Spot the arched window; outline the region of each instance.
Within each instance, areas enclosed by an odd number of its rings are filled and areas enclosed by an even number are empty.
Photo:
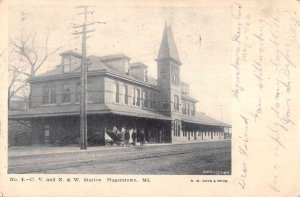
[[[119,83],[118,82],[114,82],[113,85],[113,98],[114,102],[119,103]]]
[[[173,127],[174,132],[174,136],[177,136],[177,122],[178,121],[174,120]]]
[[[174,109],[175,111],[179,111],[179,97],[176,95],[174,95]]]
[[[173,76],[172,81],[174,85],[179,85],[179,78],[177,73],[174,73]]]

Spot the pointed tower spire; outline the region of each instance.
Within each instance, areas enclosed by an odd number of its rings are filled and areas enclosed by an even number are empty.
[[[157,59],[164,59],[169,58],[176,62],[176,63],[181,64],[176,45],[174,39],[171,25],[168,26],[166,22],[165,21],[165,26],[161,43]]]

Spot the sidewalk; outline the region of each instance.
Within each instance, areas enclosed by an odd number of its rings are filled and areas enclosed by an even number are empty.
[[[85,150],[81,150],[79,146],[80,145],[60,146],[55,146],[37,145],[33,145],[31,146],[13,146],[8,148],[8,156],[11,157],[18,157],[27,156],[42,155],[53,154],[70,153],[74,153],[79,152],[77,153],[88,152],[101,151],[117,149],[124,149],[129,148],[140,147],[139,145],[135,146],[131,145],[130,147],[122,146],[91,146],[89,147]],[[173,145],[169,143],[165,143],[163,144],[146,144],[144,145],[145,147],[150,146],[158,146]]]
[[[122,146],[91,146],[89,147],[85,150],[81,150],[79,146],[80,145],[60,146],[49,146],[43,145],[21,146],[13,146],[8,148],[8,157],[22,157],[26,156],[45,155],[56,154],[73,153],[94,152],[99,151],[103,151],[117,149],[127,149],[131,148],[148,147],[168,146],[170,145],[174,146],[182,144],[203,143],[219,141],[225,141],[223,140],[214,140],[210,141],[193,141],[181,143],[179,142],[171,144],[172,143],[162,143],[154,144],[150,143],[148,144],[144,144],[144,146],[137,145],[137,146],[130,145],[130,147]]]

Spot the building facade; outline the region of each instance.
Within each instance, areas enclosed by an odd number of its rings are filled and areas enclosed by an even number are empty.
[[[196,99],[189,96],[189,85],[181,81],[181,63],[173,35],[171,26],[166,25],[163,34],[157,60],[157,79],[150,77],[147,72],[148,66],[141,62],[130,63],[130,58],[122,54],[106,56],[88,56],[87,81],[88,144],[105,145],[106,131],[112,131],[115,127],[119,130],[126,129],[130,130],[145,131],[146,141],[150,143],[177,143],[191,141],[201,141],[225,138],[224,132],[229,129],[230,125],[196,112]],[[30,86],[29,108],[24,111],[9,112],[9,120],[25,120],[30,122],[32,131],[31,138],[31,144],[54,144],[61,145],[79,143],[80,87],[80,69],[81,55],[73,51],[61,52],[61,63],[54,69],[43,74],[28,79]]]

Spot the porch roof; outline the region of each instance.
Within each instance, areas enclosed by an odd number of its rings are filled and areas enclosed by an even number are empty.
[[[70,105],[64,104],[66,105],[54,105],[44,106],[36,108],[32,108],[25,111],[9,111],[9,119],[24,119],[42,117],[53,117],[62,116],[75,115],[79,115],[80,111],[80,105],[78,104],[68,104]],[[88,104],[87,106],[88,114],[93,114],[97,113],[97,114],[101,113],[105,113],[109,112],[109,109],[103,104]]]
[[[171,120],[171,118],[159,113],[155,111],[121,105],[109,104],[87,104],[87,114],[112,114],[128,116],[143,118],[159,119],[166,120]],[[76,104],[71,105],[60,105],[44,106],[42,107],[29,109],[25,111],[9,111],[9,119],[26,119],[42,117],[52,117],[65,116],[80,115],[80,105]]]
[[[215,119],[208,116],[203,113],[201,113],[194,116],[189,116],[183,115],[182,117],[182,121],[185,122],[189,123],[205,125],[216,126],[226,127],[230,127],[232,126],[228,124],[221,121]]]
[[[147,110],[136,107],[131,107],[123,105],[106,104],[108,105],[105,105],[109,108],[112,113],[112,114],[121,115],[131,116],[136,117],[145,118],[156,119],[167,120],[171,120],[171,118],[164,115],[156,111],[152,110]]]

